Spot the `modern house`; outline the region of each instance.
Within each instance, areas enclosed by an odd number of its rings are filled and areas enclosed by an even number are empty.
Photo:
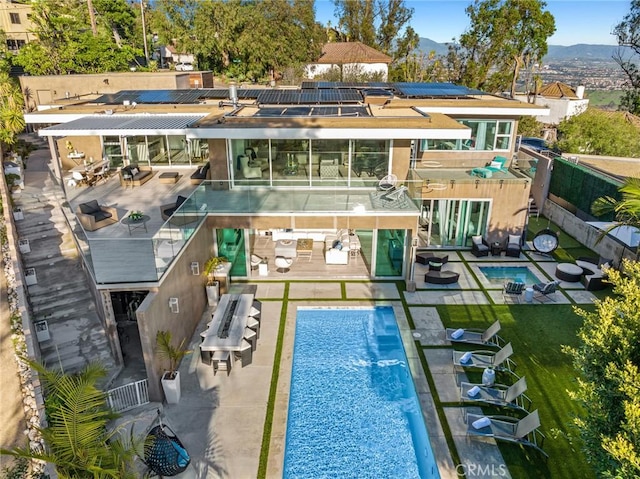
[[[547,107],[550,111],[549,115],[540,115],[536,116],[536,120],[546,124],[557,125],[563,120],[579,114],[583,112],[587,109],[589,103],[589,99],[585,97],[585,87],[581,85],[575,88],[561,82],[553,82],[542,87],[535,97],[534,103],[544,107]],[[524,101],[528,100],[528,95],[516,95],[516,98]]]
[[[307,78],[312,79],[316,77],[331,72],[333,69],[339,71],[341,80],[346,80],[351,77],[359,75],[379,75],[381,81],[386,81],[388,76],[388,65],[393,61],[391,57],[360,42],[332,42],[324,45],[320,56],[315,62],[308,65],[305,70]]]
[[[123,91],[24,115],[27,122],[40,128],[39,135],[49,138],[55,174],[65,189],[65,214],[101,302],[107,331],[117,334],[118,322],[136,321],[152,399],[161,397],[155,339],[157,330],[171,330],[176,338],[191,336],[207,304],[201,271],[211,255],[227,257],[230,266],[217,273],[222,291],[233,280],[266,280],[286,274],[293,278],[405,279],[410,285],[416,251],[426,249],[470,247],[470,236],[482,235],[490,242],[506,240],[507,235],[524,233],[532,178],[511,167],[518,121],[522,115],[544,115],[549,109],[450,84],[410,83],[376,83],[376,90],[331,82],[305,82],[300,89],[202,89]],[[88,206],[94,200],[113,216],[93,222]],[[93,174],[103,158],[108,162],[112,175]],[[274,263],[277,256],[294,262],[288,272]],[[141,220],[133,221],[131,212],[140,213]]]

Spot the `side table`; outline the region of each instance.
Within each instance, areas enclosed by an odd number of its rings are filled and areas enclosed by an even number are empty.
[[[491,245],[491,255],[494,256],[500,256],[502,251],[502,248],[500,243],[498,242],[493,242]]]

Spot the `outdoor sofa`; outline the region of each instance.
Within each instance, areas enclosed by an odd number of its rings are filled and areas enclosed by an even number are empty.
[[[119,174],[121,186],[127,187],[128,186],[141,186],[152,178],[153,174],[152,168],[150,166],[142,165],[131,165],[121,168]]]

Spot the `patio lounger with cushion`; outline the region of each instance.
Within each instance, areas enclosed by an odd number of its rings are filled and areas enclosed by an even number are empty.
[[[484,167],[487,169],[494,172],[500,172],[506,170],[505,165],[508,161],[506,157],[500,156],[495,156],[491,162],[487,165]]]
[[[179,195],[174,203],[169,204],[161,205],[160,210],[161,208],[161,216],[164,221],[167,221],[179,208],[187,199],[186,197]]]
[[[493,171],[487,168],[483,167],[477,167],[472,169],[470,175],[473,176],[484,178],[491,178],[493,175]]]
[[[98,204],[97,200],[92,200],[92,201],[78,205],[76,212],[76,216],[83,227],[86,231],[94,231],[98,229],[118,222],[118,216],[116,208],[106,206]]]
[[[485,330],[473,329],[466,328],[461,330],[452,328],[446,328],[446,339],[452,342],[486,345],[499,347],[503,341],[497,334],[501,327],[499,320],[497,320]],[[458,333],[462,330],[462,334]]]
[[[527,389],[526,379],[523,377],[510,386],[498,384],[491,387],[480,384],[476,384],[465,382],[461,382],[460,387],[460,400],[464,402],[479,402],[499,406],[511,407],[526,410],[531,404],[531,400],[524,394]]]
[[[506,301],[507,297],[514,297],[519,303],[519,299],[523,292],[525,288],[525,284],[520,282],[509,282],[504,285],[503,290],[503,297]]]
[[[482,416],[474,414],[467,414],[467,434],[477,436],[487,437],[508,442],[510,442],[532,447],[538,450],[546,457],[549,457],[542,449],[545,436],[539,431],[540,423],[539,415],[537,409],[521,419],[505,416]],[[489,419],[488,424],[482,427],[487,422],[482,419]]]
[[[479,257],[488,256],[490,251],[489,245],[485,239],[481,236],[471,236],[472,243],[472,247],[471,251],[474,256]]]
[[[503,348],[498,351],[475,351],[471,352],[453,351],[453,362],[455,366],[484,369],[491,367],[498,371],[502,371],[506,370],[510,371],[517,365],[509,358],[513,353],[512,344],[508,343]]]
[[[543,301],[541,300],[548,297],[550,300],[554,300],[550,295],[557,293],[557,286],[559,285],[559,281],[553,281],[546,283],[541,283],[533,285],[534,294],[534,298],[539,301]]]
[[[190,175],[190,181],[192,185],[199,185],[204,181],[210,179],[210,163],[207,163],[199,167],[195,172]]]

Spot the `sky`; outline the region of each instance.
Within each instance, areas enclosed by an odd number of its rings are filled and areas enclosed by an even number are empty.
[[[546,9],[554,15],[556,22],[556,33],[548,39],[548,44],[568,46],[581,43],[615,45],[616,41],[611,32],[616,24],[620,22],[630,9],[630,1],[612,0],[548,0]],[[450,42],[453,37],[458,37],[467,28],[469,21],[464,9],[473,1],[465,0],[405,0],[406,6],[414,9],[411,25],[420,37],[428,38],[441,43]],[[316,19],[323,23],[330,21],[335,26],[337,22],[333,15],[335,7],[332,0],[316,0]]]

